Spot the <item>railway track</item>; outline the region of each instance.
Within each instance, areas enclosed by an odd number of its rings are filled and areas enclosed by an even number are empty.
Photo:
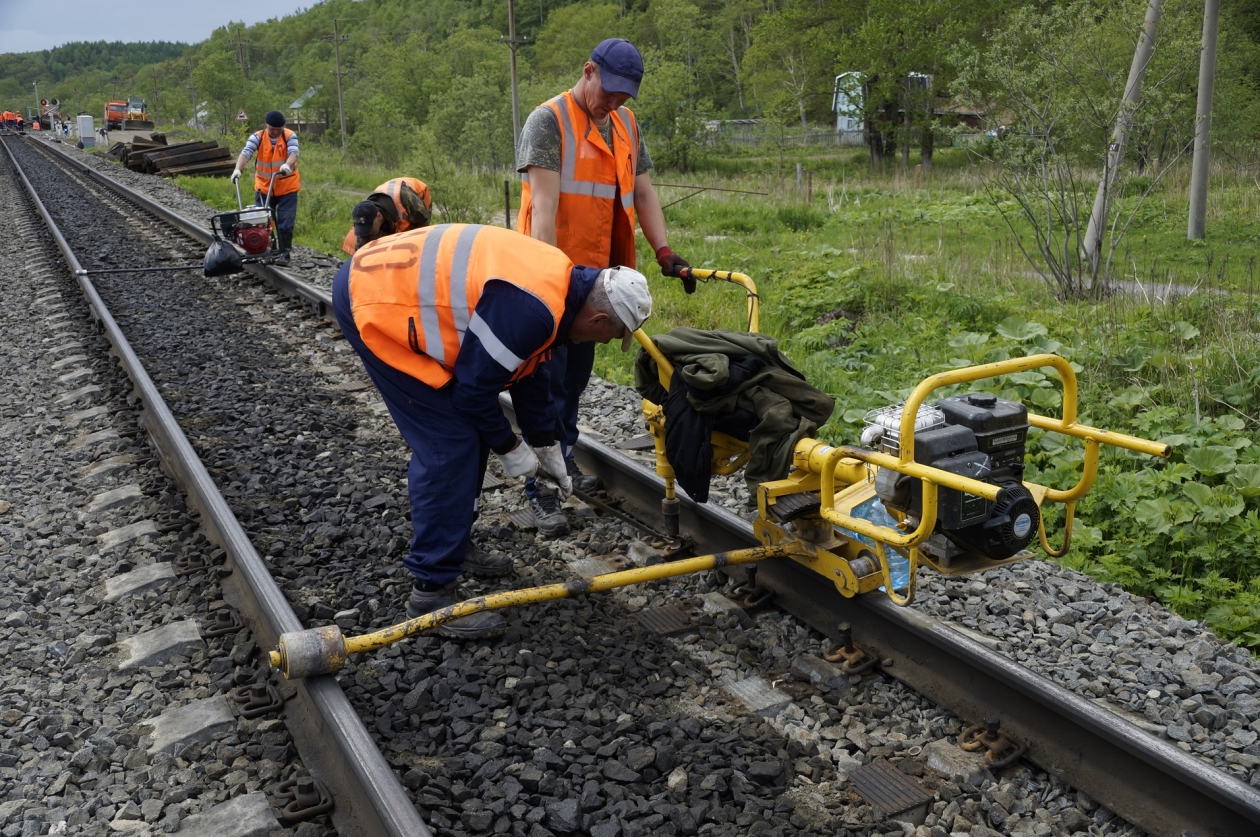
[[[757,580],[774,590],[778,606],[831,637],[841,619],[852,624],[855,640],[884,662],[883,671],[967,720],[996,714],[1009,734],[1028,745],[1027,758],[1153,834],[1247,834],[1260,825],[1260,796],[1250,787],[1051,682],[1007,660],[945,624],[869,597],[850,602],[818,586],[788,562],[767,562]],[[229,575],[249,582],[231,594],[243,602],[258,600],[255,632],[261,645],[270,644],[278,631],[300,623],[278,588],[259,594],[272,579],[210,478],[185,439],[181,450],[175,429],[154,431],[150,420],[150,432],[163,450],[163,459],[193,500],[214,540],[226,549],[233,567],[252,558],[255,567]],[[585,439],[579,442],[579,462],[604,479],[614,497],[637,518],[655,526],[660,490],[655,476],[616,451]],[[684,499],[682,525],[705,552],[753,544],[748,522],[720,508],[690,504]],[[203,229],[68,157],[58,162],[72,167],[75,176],[103,186],[203,242],[209,239]],[[272,268],[255,268],[257,277],[298,298],[313,315],[327,317],[331,308],[327,293]],[[341,738],[353,742],[350,751],[370,756],[377,746],[371,735],[347,721]],[[387,765],[377,778],[402,808],[411,806]],[[87,290],[95,316],[108,326],[113,324],[100,297]],[[312,741],[310,722],[293,719],[295,741]],[[337,822],[344,834],[365,826],[356,802],[350,822]],[[319,753],[301,753],[313,772],[322,772]],[[328,769],[339,789],[343,780],[353,787],[357,778]],[[362,833],[420,833],[424,832],[379,830],[371,823]],[[552,823],[565,818],[547,811],[538,820]],[[75,260],[63,238],[60,243],[68,262]],[[350,766],[350,757],[338,753],[333,760]],[[161,419],[161,412],[145,403],[148,415]],[[131,375],[128,353],[117,352]],[[340,689],[328,680],[329,694]],[[359,767],[342,773],[363,774]]]

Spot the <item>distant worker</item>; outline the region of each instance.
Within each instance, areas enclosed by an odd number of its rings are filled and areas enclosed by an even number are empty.
[[[0,120],[2,120],[4,128],[11,129],[14,127],[14,113],[9,110],[5,110],[0,116]]]
[[[643,74],[642,56],[629,41],[608,38],[594,49],[574,87],[536,108],[526,120],[516,148],[516,168],[522,175],[522,202],[516,230],[561,249],[574,263],[588,267],[635,266],[635,218],[666,275],[690,265],[668,247],[663,213],[649,174],[652,162],[633,113],[622,105],[637,94]],[[588,492],[600,487],[598,478],[581,474],[573,458],[578,436],[578,407],[593,370],[594,344],[575,341],[552,352],[553,399],[563,430],[561,442],[576,489]],[[558,536],[569,529],[557,498],[526,480],[526,496],[541,533]]]
[[[344,236],[342,250],[351,255],[367,243],[382,237],[429,225],[431,217],[431,198],[427,184],[417,178],[403,177],[389,180],[379,186],[363,201],[356,205],[352,212],[353,228]]]
[[[297,169],[299,145],[296,133],[284,127],[286,117],[279,111],[274,110],[267,113],[265,120],[267,128],[253,133],[238,157],[231,179],[234,184],[238,181],[250,158],[257,152],[255,179],[255,205],[261,206],[267,203],[268,190],[270,186],[270,202],[277,226],[279,254],[276,264],[289,265],[300,184],[300,175]]]
[[[572,489],[559,443],[552,434],[555,423],[544,361],[548,351],[565,343],[622,340],[623,349],[652,311],[646,279],[634,270],[576,267],[562,251],[507,229],[470,224],[443,224],[402,233],[364,247],[342,266],[332,285],[334,312],[342,332],[361,359],[412,453],[407,475],[414,537],[404,565],[415,576],[406,611],[409,619],[455,604],[453,585],[462,572],[494,578],[511,572],[511,559],[472,548],[470,538],[489,452],[494,451],[509,476],[549,475],[565,497]],[[489,610],[444,625],[439,632],[456,638],[483,638],[503,633],[504,619]],[[499,393],[509,386],[526,443],[516,436],[497,402]]]

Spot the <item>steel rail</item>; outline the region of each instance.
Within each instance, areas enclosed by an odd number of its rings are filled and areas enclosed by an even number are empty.
[[[225,599],[242,613],[260,647],[274,645],[281,633],[303,629],[301,624],[133,350],[32,185],[4,140],[0,140],[12,165],[86,297],[94,320],[100,325],[143,403],[141,423],[152,439],[167,473],[179,483],[199,512],[208,537],[224,549],[232,572],[222,579]],[[431,836],[393,771],[380,752],[334,677],[328,676],[292,683],[297,691],[282,717],[309,772],[325,781],[332,790],[336,806],[331,816],[341,835]]]
[[[790,561],[770,561],[759,567],[758,583],[775,591],[777,605],[834,639],[838,622],[848,621],[858,642],[881,659],[892,660],[885,672],[967,720],[977,721],[989,714],[1001,717],[1003,731],[1028,744],[1027,759],[1086,793],[1127,820],[1160,837],[1180,837],[1185,831],[1221,837],[1255,833],[1260,825],[1260,791],[1144,731],[1121,717],[996,653],[946,624],[872,594],[846,599],[808,570]],[[582,436],[576,446],[576,460],[587,472],[600,477],[608,489],[651,527],[664,528],[660,505],[665,483],[653,472],[616,450]],[[705,553],[759,545],[748,521],[717,505],[700,504],[680,495],[680,526]],[[323,301],[322,315],[332,320],[331,295],[288,277],[293,283],[306,286],[302,298]],[[70,159],[110,187],[129,197],[139,194]],[[506,415],[515,418],[509,397],[500,397]]]
[[[28,143],[50,155],[57,155],[68,164],[150,213],[175,226],[198,241],[208,246],[214,237],[206,225],[191,220],[137,191],[118,182],[74,157],[72,151],[59,147],[54,149],[48,144],[27,135]],[[332,318],[331,295],[304,282],[285,271],[270,265],[249,264],[243,269],[289,296],[296,297],[322,317]]]

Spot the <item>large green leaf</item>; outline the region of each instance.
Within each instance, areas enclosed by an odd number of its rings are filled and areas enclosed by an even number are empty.
[[[1173,323],[1170,327],[1170,332],[1184,341],[1189,341],[1200,335],[1200,330],[1196,327],[1188,322],[1179,320]]]
[[[1214,476],[1228,473],[1235,468],[1237,457],[1235,450],[1228,447],[1216,445],[1209,445],[1186,453],[1185,461],[1193,467],[1201,474],[1208,476]]]
[[[1000,336],[1020,342],[1031,340],[1040,335],[1045,335],[1049,332],[1046,327],[1039,323],[1026,321],[1017,316],[1013,315],[1008,317],[998,324],[995,329]]]
[[[949,346],[956,348],[968,348],[982,346],[988,342],[990,335],[985,333],[969,332],[963,332],[950,339]]]
[[[1182,486],[1182,491],[1200,510],[1203,519],[1207,522],[1221,522],[1242,513],[1245,508],[1245,499],[1228,487],[1214,489],[1203,484],[1190,482]]]
[[[1251,498],[1260,497],[1260,464],[1242,464],[1236,466],[1227,478],[1229,484],[1239,491],[1244,497]]]
[[[1171,502],[1161,496],[1157,498],[1142,500],[1134,507],[1134,518],[1141,524],[1156,534],[1164,534],[1172,527],[1175,517],[1175,510]]]

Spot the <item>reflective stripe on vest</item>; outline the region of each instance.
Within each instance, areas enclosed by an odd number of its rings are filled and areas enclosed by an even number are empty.
[[[548,354],[562,315],[573,263],[557,249],[509,230],[480,225],[446,224],[389,236],[360,248],[351,264],[350,291],[353,316],[365,343],[382,362],[431,386],[440,387],[449,382],[467,332],[475,333],[490,356],[512,374],[513,382],[532,373]],[[487,281],[505,280],[539,299],[552,312],[553,329],[550,341],[524,359],[508,348],[474,312]]]
[[[593,267],[603,267],[615,264],[634,266],[634,180],[637,167],[639,135],[637,122],[631,111],[623,107],[610,114],[612,140],[611,149],[573,97],[571,90],[542,104],[553,112],[561,134],[560,191],[555,224],[557,244],[575,263]],[[523,173],[522,202],[517,224],[518,231],[529,235],[532,230],[532,196],[528,173]],[[627,215],[620,228],[631,230],[629,241],[613,241],[614,215],[619,210]],[[619,185],[621,193],[619,206],[614,205]]]
[[[293,132],[286,127],[273,145],[265,129],[255,133],[259,140],[256,158],[255,190],[266,195],[274,173],[274,183],[271,187],[271,194],[276,197],[300,190],[300,177],[296,162],[291,175],[286,176],[279,173],[281,167],[288,159],[287,143]]]

